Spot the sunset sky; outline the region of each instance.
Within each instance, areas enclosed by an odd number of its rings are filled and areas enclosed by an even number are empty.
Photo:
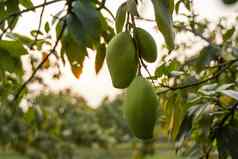
[[[109,74],[105,64],[99,75],[95,76],[94,65],[95,53],[90,53],[89,57],[85,62],[85,67],[82,75],[79,80],[75,78],[72,74],[68,65],[66,67],[62,67],[63,73],[64,75],[62,80],[56,81],[48,80],[49,84],[53,90],[57,90],[68,87],[72,88],[73,92],[78,93],[84,97],[85,97],[89,104],[93,106],[97,106],[99,104],[103,97],[108,96],[112,98],[117,94],[120,93],[120,90],[113,88],[111,82]],[[237,7],[230,8],[222,6],[220,0],[195,0],[195,8],[198,13],[202,16],[214,21],[221,16],[234,14],[237,9]],[[29,34],[30,30],[37,28],[39,20],[39,10],[35,13],[29,13],[25,14],[22,19],[17,26],[16,31],[25,34]],[[154,26],[147,22],[141,22],[137,24],[144,28],[151,33],[159,44],[161,41],[161,36],[153,28]],[[153,9],[149,2],[151,0],[144,0],[145,8],[141,11],[143,11],[143,15],[147,18],[153,18]],[[50,17],[60,9],[63,5],[62,3],[58,3],[58,4],[50,6],[46,8],[45,17]],[[112,11],[115,15],[117,9],[120,4],[126,0],[107,0],[106,4]],[[39,4],[44,2],[44,0],[34,0],[35,4]],[[153,71],[155,64],[149,66]],[[33,89],[38,89],[36,85]],[[47,80],[47,72],[45,76]],[[26,77],[30,75],[27,73]],[[138,8],[141,9],[141,7]]]

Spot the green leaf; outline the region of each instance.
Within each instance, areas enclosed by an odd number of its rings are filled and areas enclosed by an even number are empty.
[[[0,20],[6,16],[7,14],[7,12],[6,12],[4,3],[0,3]],[[5,26],[5,22],[4,22],[0,25],[0,29],[3,30]]]
[[[104,59],[105,61],[106,51],[106,46],[103,44],[99,46],[96,51],[96,54],[95,67],[96,74],[98,74],[98,73],[101,69],[103,65]]]
[[[23,71],[21,62],[20,57],[17,57],[11,56],[11,54],[5,50],[2,50],[0,47],[0,57],[1,55],[0,62],[0,70],[7,71],[11,73],[15,73],[19,75],[20,76],[24,75],[23,74]]]
[[[165,64],[160,65],[162,66],[157,67],[155,71],[155,76],[157,77],[161,77],[164,73],[165,75],[169,73],[167,70],[167,68]]]
[[[48,22],[46,22],[44,28],[46,33],[49,33],[50,29],[50,26]]]
[[[191,10],[191,5],[190,0],[180,0],[176,3],[175,7],[176,13],[179,13],[180,5],[183,3],[185,7],[187,10]]]
[[[137,0],[127,0],[127,8],[128,12],[129,12],[134,16],[139,16],[137,9]]]
[[[205,95],[209,95],[207,96],[212,95],[216,94],[216,90],[218,86],[218,84],[217,83],[213,83],[211,84],[204,85],[197,91],[200,93],[204,94]]]
[[[31,0],[19,0],[19,3],[26,8],[32,8],[33,6],[33,4]]]
[[[197,122],[203,118],[204,118],[204,116],[206,117],[210,115],[208,114],[212,111],[211,110],[212,105],[209,103],[205,103],[203,104],[199,104],[194,107],[197,107],[197,109],[195,108],[196,110],[194,112],[194,120]]]
[[[191,10],[191,4],[190,0],[182,0],[182,2],[186,8],[186,9]]]
[[[166,8],[168,8],[170,16],[171,15],[172,16],[174,9],[174,0],[161,0],[161,3],[165,4]]]
[[[12,39],[13,40],[18,41],[23,44],[27,46],[28,48],[32,47],[32,45],[34,41],[35,40],[33,40],[30,38],[26,36],[18,34],[19,33],[13,33],[11,32],[6,34],[8,38]]]
[[[237,3],[237,0],[222,0],[223,3],[228,6],[231,6]]]
[[[169,50],[170,51],[172,51],[173,50],[175,46],[174,42],[175,36],[174,32],[173,27],[172,17],[170,13],[171,12],[168,7],[168,5],[165,0],[152,0],[152,1],[154,8],[155,17],[157,24],[158,27],[160,31],[163,35],[166,43]]]
[[[169,11],[170,15],[173,15],[175,3],[174,0],[168,0],[169,6],[168,4],[169,8]]]
[[[63,15],[64,10],[60,10],[60,11],[56,13],[53,17],[52,21],[52,25],[56,23],[55,22],[59,20],[61,16],[62,13]]]
[[[230,140],[227,144],[229,152],[232,157],[232,158],[236,159],[234,158],[238,158],[238,151],[237,147],[238,139],[238,128],[232,127],[230,127],[230,128],[225,131],[227,131],[226,134],[229,138]],[[227,143],[227,140],[226,141]]]
[[[41,35],[45,35],[39,30],[31,30],[30,34],[32,35],[30,36],[36,37],[34,36]]]
[[[218,87],[216,91],[219,91],[217,92],[225,90],[235,85],[234,83],[226,83],[228,84],[223,84]]]
[[[237,147],[238,137],[238,128],[230,126],[224,126],[226,127],[218,128],[216,131],[217,146],[219,153],[219,159],[226,159],[226,158],[228,154],[234,159],[238,158],[238,151]]]
[[[7,10],[7,14],[9,15],[17,12],[20,11],[19,6],[18,7],[19,3],[18,0],[8,0],[6,3]],[[19,16],[15,16],[13,17],[12,17],[7,20],[8,22],[8,26],[10,26],[10,29],[16,28],[15,27],[19,18]]]
[[[5,5],[4,3],[0,3],[0,19],[4,18],[6,14]]]
[[[100,39],[100,35],[105,28],[104,27],[104,20],[100,12],[96,10],[96,8],[92,5],[90,1],[75,1],[73,4],[73,8],[72,12],[74,12],[67,17],[67,22],[69,30],[75,38],[78,41],[82,43],[86,46],[92,48],[93,48],[93,44],[98,43],[99,43]]]
[[[16,41],[0,40],[0,49],[9,52],[9,54],[13,57],[20,57],[22,55],[27,54],[27,50],[25,49],[21,43],[22,42]]]
[[[68,15],[70,16],[67,16],[67,20],[68,30],[75,38],[78,41],[82,43],[86,46],[92,48],[92,43],[93,43],[91,38],[87,32],[85,27],[83,26],[83,22],[79,21],[79,20],[76,15],[72,14]]]
[[[181,0],[179,1],[175,4],[175,11],[177,15],[179,12],[180,7],[181,3]]]
[[[232,27],[232,28],[226,31],[223,35],[223,41],[226,41],[230,39],[234,33],[235,31],[235,27]]]
[[[107,31],[102,32],[102,36],[106,43],[109,43],[110,41],[115,35],[113,28],[109,27],[108,27]]]
[[[228,155],[228,153],[227,149],[223,143],[223,138],[219,136],[218,138],[217,136],[217,149],[219,154],[217,155],[219,155],[219,159],[227,159]]]
[[[64,40],[64,36],[67,35],[66,31],[68,30],[67,27],[66,28],[63,35],[65,35],[59,40],[61,41],[61,45],[60,56],[63,63],[65,66],[65,60],[64,55],[65,55]],[[62,29],[63,24],[62,21],[59,21],[56,26],[55,29],[56,34],[56,38],[58,38],[60,33],[61,32],[63,28]]]
[[[184,118],[179,128],[179,130],[176,136],[176,146],[179,147],[181,146],[185,138],[189,135],[190,135],[192,127],[193,118],[193,114],[191,114],[187,113],[184,117]]]
[[[86,48],[83,44],[79,42],[75,39],[74,38],[72,34],[66,30],[65,29],[64,35],[62,41],[62,47],[66,54],[72,67],[73,68],[81,67],[85,58],[86,55],[87,57],[87,52]]]
[[[219,92],[224,93],[222,94],[226,95],[236,100],[238,100],[238,91],[232,90],[223,90]]]
[[[232,47],[232,55],[237,58],[238,56],[238,48],[236,47]]]
[[[156,69],[155,72],[155,76],[158,77],[162,76],[163,75],[169,75],[173,72],[171,71],[175,71],[180,64],[177,60],[173,60],[173,61],[168,64],[167,62],[167,64],[163,64]]]
[[[123,3],[118,9],[117,11],[115,24],[116,32],[118,33],[122,31],[124,26],[126,17],[127,9],[127,4],[125,3]]]
[[[58,38],[63,28],[63,22],[62,21],[58,21],[58,22],[55,28],[56,36],[56,38]],[[65,20],[65,19],[66,18],[62,19]],[[67,28],[66,30],[68,30]]]
[[[208,67],[211,61],[215,60],[219,55],[220,55],[221,51],[220,47],[219,47],[215,45],[209,45],[207,46],[202,49],[201,49],[200,53],[198,57],[195,61],[195,69],[199,72],[203,70],[205,68],[203,67]]]
[[[166,121],[168,132],[175,140],[177,133],[178,135],[179,127],[183,119],[185,114],[186,106],[185,101],[183,97],[183,93],[181,90],[177,90],[175,91],[167,92],[169,93],[165,96],[160,96],[161,105],[160,109],[164,111],[165,114],[166,112],[167,119]]]
[[[34,45],[35,47],[36,45],[37,50],[40,51],[42,50],[43,45],[46,45],[51,46],[51,43],[48,41],[44,39],[39,39],[39,41],[38,39]]]

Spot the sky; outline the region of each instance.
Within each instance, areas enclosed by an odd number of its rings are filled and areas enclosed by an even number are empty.
[[[95,53],[91,52],[88,57],[85,61],[84,65],[85,67],[81,76],[80,79],[76,79],[71,73],[69,65],[64,66],[60,67],[63,73],[63,78],[57,81],[53,81],[49,79],[46,72],[44,76],[47,82],[52,90],[58,90],[64,88],[72,88],[73,92],[79,94],[85,98],[91,106],[95,107],[99,105],[99,104],[105,96],[109,96],[111,100],[122,91],[114,88],[113,88],[108,70],[105,63],[102,69],[98,75],[96,75],[94,69],[94,65]],[[218,17],[223,16],[228,16],[234,14],[238,7],[224,7],[220,0],[194,0],[194,9],[202,16],[215,21]],[[38,10],[34,13],[26,13],[18,24],[15,31],[24,34],[29,35],[30,30],[37,29],[39,18],[40,10]],[[153,35],[157,43],[161,43],[162,40],[162,36],[154,30],[154,25],[148,22],[138,22],[138,26],[141,26]],[[143,7],[139,6],[139,11],[143,13],[142,17],[149,18],[153,18],[153,9],[150,0],[143,0]],[[63,5],[63,3],[59,3],[52,5],[48,6],[45,10],[44,17],[52,17]],[[116,14],[116,11],[119,5],[126,0],[107,0],[106,6],[111,10],[114,15]],[[149,68],[153,73],[154,67],[160,62],[158,61],[154,64],[150,64]],[[44,0],[33,0],[35,4],[40,4],[44,2]],[[37,84],[36,86],[33,85],[31,89],[35,90],[39,89]],[[29,72],[25,77],[25,78],[29,77]],[[25,63],[25,67],[27,70],[27,66]]]

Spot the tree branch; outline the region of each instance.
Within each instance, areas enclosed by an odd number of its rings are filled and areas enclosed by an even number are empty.
[[[223,118],[219,124],[218,127],[219,128],[223,127],[225,123],[229,118],[229,117],[234,115],[236,108],[237,110],[238,102],[236,103],[235,104],[231,106],[229,113],[225,116]]]
[[[186,31],[191,33],[194,34],[194,35],[199,37],[203,40],[210,44],[211,44],[211,41],[207,38],[205,37],[201,34],[197,32],[196,31],[195,29],[191,29],[184,26],[180,26],[174,25],[174,28]]]
[[[21,93],[25,88],[31,81],[34,77],[36,74],[48,59],[50,56],[51,55],[55,53],[57,47],[59,42],[62,37],[65,30],[67,26],[67,23],[65,19],[63,22],[62,28],[58,36],[57,37],[56,41],[51,51],[50,52],[42,61],[36,68],[32,73],[30,77],[27,79],[19,89],[15,95],[13,99],[13,102],[16,102],[19,97]],[[67,12],[68,15],[71,12],[72,8],[72,4],[73,0],[69,0],[65,5],[69,6],[68,7]],[[53,0],[55,1],[51,1],[51,3],[56,2],[61,0]],[[44,6],[43,4],[42,7]]]
[[[116,19],[113,14],[107,7],[103,6],[102,9],[103,9],[109,13],[109,15],[113,18],[114,22]]]
[[[12,24],[13,24],[16,19],[16,17],[12,17],[14,18],[10,19],[10,25],[8,22],[8,25],[2,32],[0,36],[0,40],[1,40],[5,33],[10,29],[11,29]]]
[[[184,26],[173,25],[174,28],[186,31],[191,33],[194,34],[194,35],[199,37],[203,40],[210,44],[211,44],[211,41],[207,38],[205,37],[201,34],[197,32],[196,31],[195,29],[191,29],[187,28]],[[155,22],[155,20],[151,19],[144,18],[140,17],[137,17],[138,20],[141,20],[149,22]]]
[[[100,10],[104,8],[105,6],[106,0],[102,0],[102,3],[101,1],[99,8],[98,6],[97,10]]]
[[[234,63],[238,61],[238,59],[234,59],[236,60],[233,60],[228,63],[222,68],[220,69],[222,70],[217,71],[213,76],[208,78],[195,83],[190,84],[181,86],[173,87],[168,86],[161,84],[159,85],[162,87],[169,88],[163,91],[158,92],[157,95],[159,95],[167,92],[171,90],[175,91],[174,90],[184,89],[200,85],[207,82],[211,80],[213,80],[220,76],[223,72],[231,67]]]
[[[141,57],[139,57],[139,62],[140,60],[141,65],[145,70],[151,79],[151,81],[153,85],[154,87],[155,85],[155,83],[151,74],[148,68],[147,69],[147,65],[146,65]]]
[[[39,23],[36,35],[34,41],[31,46],[31,48],[37,43],[39,34],[40,32],[41,27],[43,18],[44,11],[45,9],[45,4],[42,8],[42,11],[41,11]],[[44,3],[46,3],[46,0],[44,0]]]
[[[216,137],[216,134],[219,130],[220,128],[224,127],[224,125],[229,118],[232,117],[232,119],[234,115],[236,110],[237,110],[238,102],[237,102],[229,108],[229,112],[222,118],[222,120],[213,127],[211,127],[210,138],[212,142]]]
[[[1,19],[0,20],[0,24],[1,26],[4,22],[6,20],[12,17],[18,16],[24,13],[35,10],[35,9],[43,7],[48,5],[62,1],[64,0],[53,0],[48,2],[47,2],[34,6],[30,8],[25,9],[11,14],[7,15]]]
[[[31,75],[23,84],[19,89],[15,95],[13,101],[17,101],[17,100],[19,97],[21,93],[25,88],[31,81],[34,77],[36,74],[48,59],[50,55],[51,55],[56,51],[56,47],[57,47],[60,40],[63,35],[63,33],[66,27],[66,22],[64,21],[62,29],[58,36],[56,41],[55,44],[50,52],[42,61],[36,68]]]

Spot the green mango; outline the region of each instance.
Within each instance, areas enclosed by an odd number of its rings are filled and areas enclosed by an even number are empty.
[[[138,46],[140,56],[146,61],[152,63],[156,61],[157,57],[157,48],[156,43],[152,36],[148,32],[141,28],[135,28],[134,32],[135,38]]]
[[[118,34],[110,41],[106,50],[106,60],[107,64],[111,77],[113,86],[117,88],[127,88],[134,78],[136,74],[137,70],[137,57],[136,50],[133,39],[132,38],[129,32],[121,32]]]
[[[150,82],[145,79],[142,77],[136,77],[128,88],[127,93],[127,97],[126,95],[123,108],[123,112],[128,124],[129,128],[131,131],[137,138],[145,140],[153,138],[153,132],[156,121],[157,115],[157,110],[158,104],[157,97]]]

